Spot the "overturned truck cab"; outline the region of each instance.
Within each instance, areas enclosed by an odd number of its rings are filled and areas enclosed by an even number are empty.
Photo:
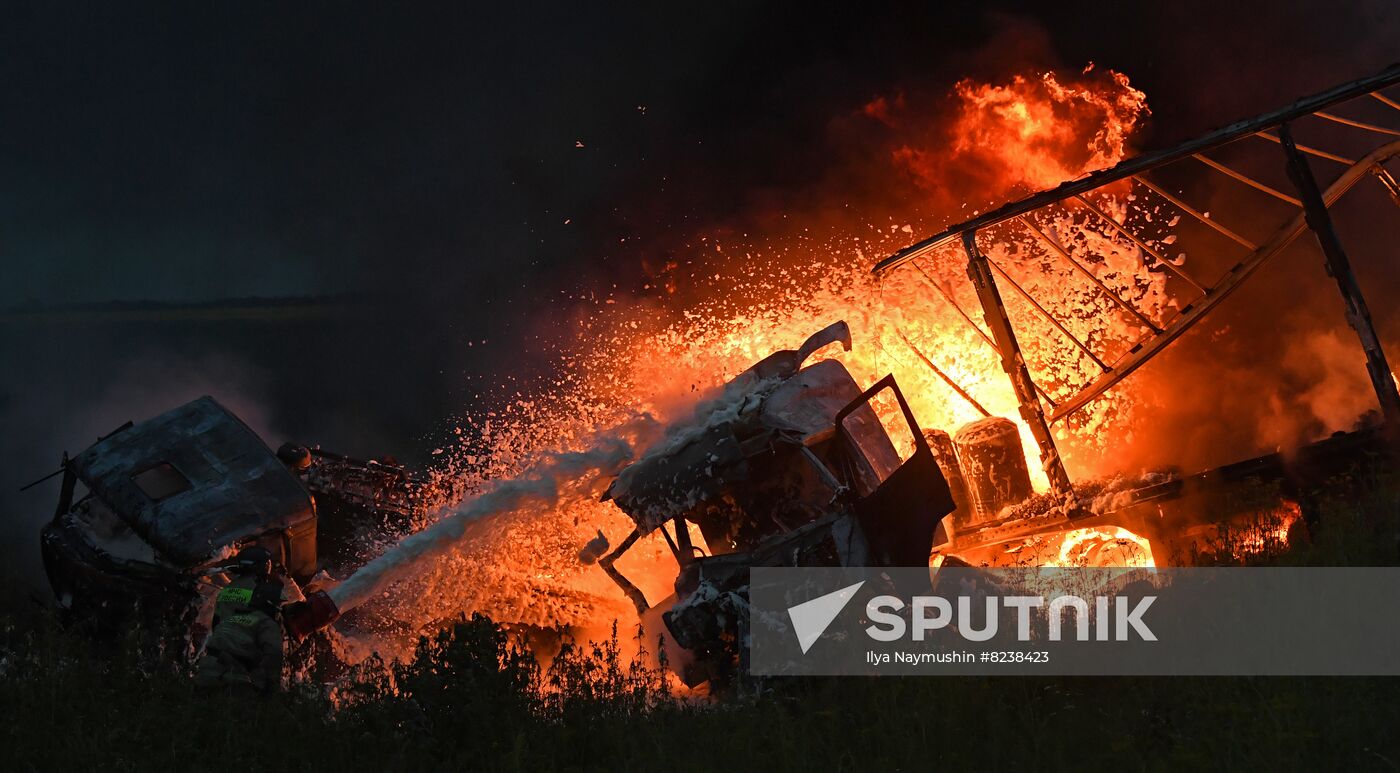
[[[203,397],[143,422],[122,427],[74,457],[63,459],[61,491],[54,518],[41,531],[41,547],[46,573],[60,604],[76,613],[110,621],[129,612],[133,605],[163,620],[183,619],[189,612],[200,579],[227,561],[236,549],[257,543],[269,549],[290,577],[304,584],[317,570],[317,515],[312,496],[293,473],[249,427],[211,397]]]
[[[334,582],[329,575],[357,568],[361,535],[401,532],[422,515],[461,495],[456,489],[390,460],[360,459],[287,442],[275,454],[252,429],[212,397],[205,396],[138,423],[128,422],[72,458],[65,454],[59,470],[30,485],[62,475],[55,516],[41,529],[40,544],[46,572],[58,603],[78,620],[94,623],[96,631],[111,631],[134,610],[140,610],[149,625],[204,624],[215,591],[230,579],[224,572],[235,552],[257,544],[270,550],[284,585],[284,623],[289,634],[300,639],[334,622],[338,612],[324,589]]]
[[[803,367],[815,352],[837,342],[851,349],[848,325],[838,322],[810,337],[799,349],[776,352],[729,381],[718,396],[699,407],[691,421],[673,428],[658,445],[620,473],[604,494],[636,523],[630,534],[611,552],[595,544],[580,555],[585,560],[596,560],[645,616],[650,606],[640,590],[616,569],[614,562],[640,538],[660,529],[678,563],[674,603],[661,617],[674,640],[696,658],[683,677],[692,684],[723,676],[746,657],[749,568],[756,566],[924,566],[936,546],[946,541],[942,520],[956,509],[949,487],[893,376],[886,376],[864,392],[840,361],[826,359]],[[705,547],[693,543],[689,524],[696,525]]]

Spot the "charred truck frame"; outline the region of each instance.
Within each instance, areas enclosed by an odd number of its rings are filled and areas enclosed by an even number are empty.
[[[1374,458],[1391,458],[1400,437],[1400,396],[1358,282],[1328,211],[1363,179],[1372,178],[1400,207],[1400,184],[1386,165],[1400,153],[1400,101],[1382,91],[1400,82],[1400,64],[1378,74],[1341,85],[1278,110],[1231,124],[1172,148],[1131,158],[1114,166],[1005,205],[919,241],[876,264],[875,274],[913,268],[930,281],[934,303],[958,304],[919,264],[923,260],[962,261],[976,293],[989,336],[962,307],[955,309],[998,354],[1019,403],[1020,418],[1032,431],[1052,494],[1065,505],[1061,517],[1032,522],[1016,511],[958,535],[956,549],[994,544],[1052,530],[1126,522],[1153,542],[1155,555],[1185,553],[1181,536],[1192,517],[1177,499],[1217,496],[1257,481],[1276,483],[1300,504],[1309,524],[1316,519],[1305,492],[1350,466]],[[1287,454],[1275,453],[1186,477],[1174,475],[1119,494],[1114,508],[1085,511],[1058,452],[1050,426],[1073,416],[1168,347],[1229,297],[1264,265],[1308,230],[1312,231],[1345,305],[1347,322],[1358,337],[1384,425],[1342,433]],[[1087,343],[1076,338],[979,246],[980,235],[1027,238],[1043,247],[1048,260],[1061,261],[1080,274],[1149,332],[1115,359],[1094,352]],[[1092,268],[1092,258],[1058,241],[1044,224],[1055,212],[1079,212],[1136,246],[1148,270],[1166,272],[1186,297],[1175,316],[1157,325],[1106,286]],[[1151,236],[1112,216],[1095,199],[1113,186],[1131,185],[1133,193],[1165,203],[1216,239],[1210,253],[1244,250],[1229,270],[1209,284],[1195,278],[1149,243]],[[1032,310],[1065,336],[1101,371],[1097,377],[1056,398],[1035,381],[1023,358],[1014,325],[1001,296],[1001,287],[1008,284]],[[1212,216],[1150,175],[1168,168],[1229,181],[1258,213],[1269,202],[1287,204],[1288,212],[1266,238],[1255,242],[1227,224],[1231,217]],[[1257,161],[1283,168],[1295,191],[1290,195],[1205,154],[1228,147],[1234,152],[1269,154]],[[1347,132],[1350,146],[1376,136],[1381,141],[1360,154],[1311,146],[1294,141],[1295,126],[1305,123]],[[1384,125],[1331,112],[1336,106],[1364,100],[1396,120]],[[939,369],[929,356],[914,351],[950,388],[981,410],[971,395]],[[1342,170],[1324,184],[1314,176],[1309,157]]]
[[[613,565],[641,537],[660,530],[678,563],[674,603],[662,616],[676,643],[698,657],[682,675],[692,684],[721,676],[746,654],[749,569],[755,566],[898,566],[926,564],[936,543],[943,540],[940,524],[955,507],[948,485],[896,382],[890,375],[863,392],[841,362],[826,359],[803,367],[810,355],[836,342],[851,349],[849,328],[841,321],[811,336],[800,349],[776,352],[729,381],[717,398],[698,409],[694,422],[676,428],[655,448],[620,473],[605,494],[637,524],[617,548],[597,561],[645,616],[650,607],[642,592]],[[881,398],[891,401],[895,418],[887,428],[871,403]],[[697,525],[709,552],[692,543],[689,524]]]

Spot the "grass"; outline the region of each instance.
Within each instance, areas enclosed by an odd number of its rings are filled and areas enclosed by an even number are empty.
[[[678,700],[658,672],[620,654],[617,638],[591,646],[568,646],[545,667],[485,618],[465,619],[421,644],[411,663],[388,666],[375,660],[362,665],[333,697],[309,688],[271,698],[195,694],[186,675],[139,637],[100,646],[64,630],[50,616],[34,612],[0,626],[0,770],[180,770],[714,770],[1127,769],[1400,769],[1400,680],[1392,678],[1308,678],[982,677],[776,680],[758,693],[712,705]],[[1265,560],[1280,565],[1400,565],[1400,487],[1386,483],[1322,502],[1315,539]]]

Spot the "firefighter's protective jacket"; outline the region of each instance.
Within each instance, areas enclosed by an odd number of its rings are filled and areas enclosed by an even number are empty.
[[[246,608],[220,620],[206,644],[205,652],[198,664],[195,680],[199,687],[217,687],[225,685],[249,685],[263,692],[271,692],[280,688],[283,662],[283,634],[281,626],[274,617],[259,610]]]

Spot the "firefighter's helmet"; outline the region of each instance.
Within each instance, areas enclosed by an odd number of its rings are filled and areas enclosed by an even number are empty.
[[[281,445],[277,452],[277,456],[287,467],[295,472],[303,472],[310,468],[313,460],[310,451],[305,447],[288,442]]]
[[[239,551],[236,561],[236,569],[238,573],[246,575],[251,574],[255,575],[262,579],[270,576],[274,557],[271,551],[260,545],[254,545]]]

